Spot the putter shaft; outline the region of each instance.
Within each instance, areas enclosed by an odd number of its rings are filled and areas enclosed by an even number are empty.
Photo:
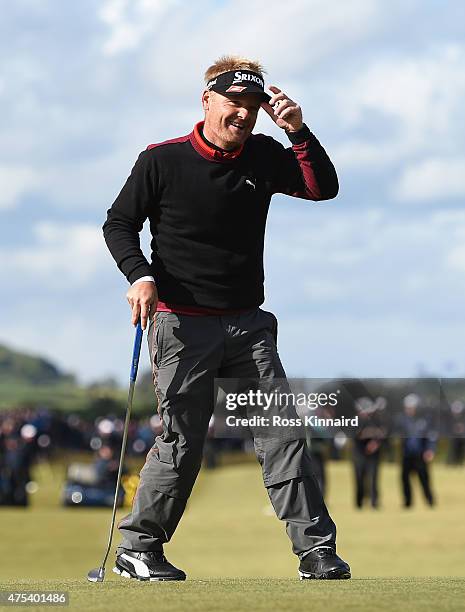
[[[116,512],[117,503],[120,486],[125,453],[134,392],[138,368],[143,332],[139,318],[136,329],[136,334],[134,344],[133,356],[131,364],[130,382],[128,396],[126,414],[123,433],[117,479],[113,504],[112,516],[111,521],[106,551],[101,566],[90,571],[87,576],[88,580],[92,582],[103,582],[105,574],[105,566],[111,548]]]

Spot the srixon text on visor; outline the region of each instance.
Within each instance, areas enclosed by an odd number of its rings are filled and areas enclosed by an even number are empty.
[[[262,79],[258,76],[253,74],[243,73],[239,71],[235,71],[234,79],[232,83],[235,84],[247,80],[255,82],[261,86],[262,87],[264,87],[264,83]]]

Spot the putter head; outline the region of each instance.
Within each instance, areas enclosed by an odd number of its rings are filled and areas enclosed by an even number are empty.
[[[98,567],[100,568],[96,568],[89,571],[87,577],[88,581],[93,582],[103,582],[105,577],[105,568],[103,567]]]

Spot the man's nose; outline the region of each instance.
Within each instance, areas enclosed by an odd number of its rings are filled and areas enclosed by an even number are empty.
[[[249,117],[250,112],[247,108],[243,107],[242,106],[239,110],[238,108],[238,118],[242,118],[240,119],[245,120]]]

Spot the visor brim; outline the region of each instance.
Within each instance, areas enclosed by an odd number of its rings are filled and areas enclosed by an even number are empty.
[[[255,87],[252,85],[248,85],[247,87],[239,86],[234,86],[228,87],[225,91],[223,88],[214,86],[210,89],[225,96],[238,96],[248,94],[259,94],[263,102],[270,102],[271,96],[264,92],[261,88]],[[237,90],[241,89],[241,91]]]

